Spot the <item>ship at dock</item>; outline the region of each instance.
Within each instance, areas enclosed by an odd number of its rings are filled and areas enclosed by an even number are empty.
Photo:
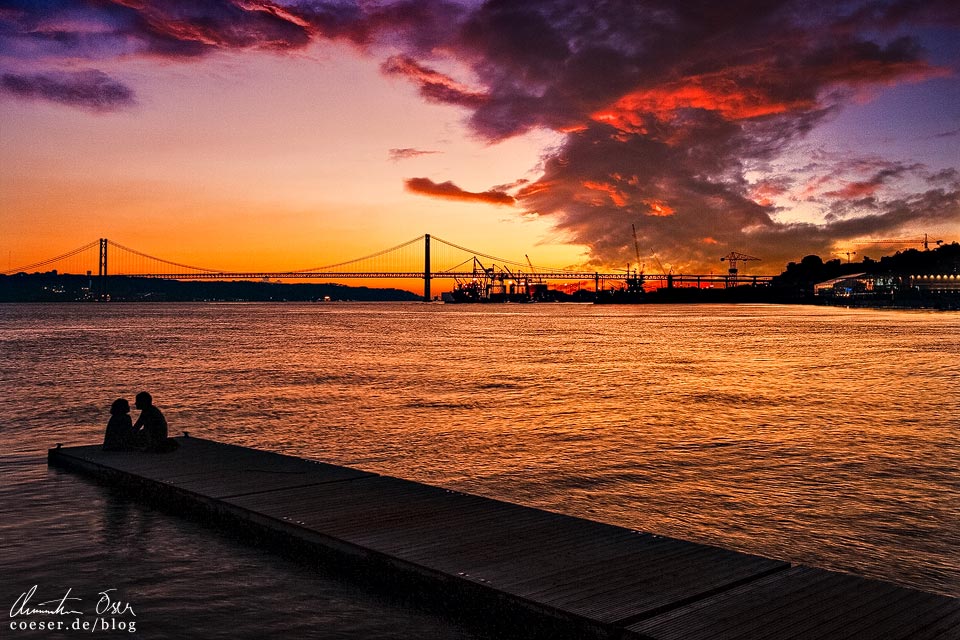
[[[473,267],[471,276],[467,278],[455,278],[455,286],[451,292],[442,294],[442,300],[447,303],[463,303],[548,302],[557,301],[557,292],[549,289],[547,284],[533,272],[525,273],[518,269],[513,271],[505,265],[500,266],[494,265],[487,267],[473,256]]]
[[[546,284],[544,273],[538,274],[531,263],[529,272],[494,264],[487,266],[474,256],[472,270],[469,277],[456,277],[453,290],[442,294],[440,299],[446,303],[520,303],[543,302],[592,302],[608,304],[634,304],[646,302],[649,294],[645,292],[645,281],[643,272],[634,270],[632,274],[628,271],[622,281],[624,286],[596,291],[600,286],[599,278],[593,282],[595,290],[579,289],[573,293],[551,288]]]
[[[625,286],[621,287],[603,290],[597,292],[594,302],[597,304],[637,304],[649,302],[649,295],[644,288],[645,280],[642,272],[635,271],[633,275],[625,278]]]

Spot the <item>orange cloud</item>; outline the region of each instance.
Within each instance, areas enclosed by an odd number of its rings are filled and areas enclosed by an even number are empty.
[[[525,186],[518,192],[517,196],[520,200],[549,192],[558,185],[558,181],[544,180],[542,179]]]
[[[759,205],[766,207],[775,205],[775,197],[784,195],[788,190],[789,181],[781,179],[770,179],[763,180],[753,185],[750,191],[750,198]]]
[[[483,192],[472,192],[466,191],[456,185],[451,181],[436,183],[427,178],[410,178],[405,181],[406,189],[414,193],[435,197],[454,200],[482,202],[499,205],[512,205],[516,202],[514,197],[502,191],[490,190]]]
[[[821,187],[827,183],[832,179],[831,176],[825,175],[811,178],[801,187],[793,199],[797,201],[809,200],[817,196]]]
[[[614,186],[608,183],[604,183],[592,181],[585,181],[581,183],[583,187],[594,191],[598,191],[606,194],[617,207],[623,207],[627,205],[626,196]]]
[[[871,196],[877,192],[881,185],[879,182],[852,182],[839,189],[825,193],[824,195],[842,199],[858,199]]]
[[[718,73],[687,77],[677,81],[650,88],[641,89],[624,95],[611,105],[592,114],[594,120],[612,125],[624,131],[647,134],[647,120],[651,115],[662,122],[669,122],[675,119],[678,111],[684,109],[700,109],[717,113],[727,120],[740,120],[810,109],[816,106],[814,100],[800,99],[789,101],[776,99],[760,88],[751,86],[744,78],[761,77],[768,72],[761,64],[746,68],[734,68]]]
[[[644,202],[649,208],[647,215],[658,217],[668,217],[675,214],[675,210],[662,201],[656,200],[645,200]]]

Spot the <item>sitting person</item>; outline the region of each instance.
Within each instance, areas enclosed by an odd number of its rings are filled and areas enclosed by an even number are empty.
[[[102,448],[105,451],[124,451],[133,449],[135,445],[134,430],[130,414],[130,407],[127,399],[119,398],[112,403],[110,411],[111,415],[107,425]]]
[[[133,426],[134,436],[142,442],[146,451],[151,452],[164,452],[176,450],[179,446],[176,441],[168,438],[167,423],[162,413],[152,402],[152,397],[148,392],[144,391],[137,394],[134,405],[142,412]]]

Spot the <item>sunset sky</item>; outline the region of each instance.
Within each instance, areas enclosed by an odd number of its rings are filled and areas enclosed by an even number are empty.
[[[955,0],[826,2],[625,0],[508,2],[349,0],[4,0],[0,7],[0,252],[5,269],[49,257],[102,237],[170,260],[223,269],[296,269],[352,259],[428,233],[487,253],[552,266],[620,266],[635,259],[631,225],[636,225],[643,259],[682,273],[718,271],[719,257],[733,250],[759,257],[767,274],[812,252],[831,259],[851,250],[878,257],[900,247],[857,246],[856,241],[897,238],[960,239],[960,5]]]

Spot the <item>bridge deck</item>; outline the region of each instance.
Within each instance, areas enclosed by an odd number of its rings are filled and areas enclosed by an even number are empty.
[[[195,438],[179,438],[181,449],[165,455],[104,452],[97,446],[51,449],[50,464],[78,470],[150,495],[153,499],[220,516],[234,525],[272,533],[360,566],[457,594],[465,603],[486,603],[524,619],[524,635],[532,636],[566,630],[571,637],[626,637],[655,639],[814,638],[960,639],[960,600],[850,576],[663,537],[353,469]]]

